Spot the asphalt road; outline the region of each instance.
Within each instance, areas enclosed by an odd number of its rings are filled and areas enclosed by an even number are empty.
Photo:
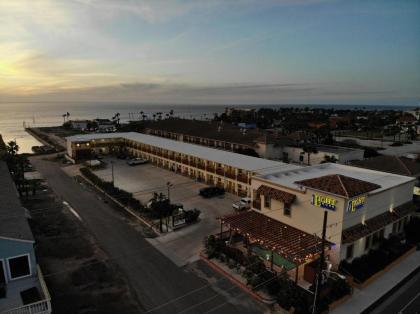
[[[403,285],[381,304],[370,313],[372,314],[420,314],[420,272],[417,272],[410,280]]]
[[[205,265],[199,264],[200,273],[206,273],[206,277],[210,277],[212,284],[200,277],[188,268],[179,268],[144,239],[139,231],[127,223],[120,214],[100,199],[96,193],[85,189],[63,172],[59,163],[46,161],[39,158],[33,158],[32,162],[37,170],[41,172],[54,192],[68,202],[80,216],[87,227],[96,238],[101,247],[120,267],[125,274],[145,313],[262,313],[266,308],[216,273],[211,270]]]

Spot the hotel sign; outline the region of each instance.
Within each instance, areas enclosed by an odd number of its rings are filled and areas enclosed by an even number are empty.
[[[336,210],[337,200],[330,197],[316,194],[313,194],[311,204],[315,206],[330,210],[334,211]]]
[[[363,208],[366,200],[366,196],[361,196],[348,201],[347,212],[355,212],[360,209]]]

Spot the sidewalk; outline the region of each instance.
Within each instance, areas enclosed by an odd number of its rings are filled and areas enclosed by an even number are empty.
[[[420,251],[415,251],[415,252],[402,261],[397,265],[379,278],[363,290],[355,289],[352,298],[345,303],[330,312],[333,314],[337,314],[360,313],[387,292],[391,289],[420,265]]]

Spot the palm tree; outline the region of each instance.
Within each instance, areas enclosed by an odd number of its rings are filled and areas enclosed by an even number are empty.
[[[7,153],[12,156],[16,156],[19,150],[19,145],[17,145],[16,141],[9,141],[6,148]]]
[[[65,123],[65,120],[67,115],[66,114],[62,114],[63,119],[63,123]]]
[[[303,148],[303,152],[306,153],[307,153],[307,165],[310,165],[310,156],[312,153],[316,153],[318,152],[315,146],[311,145],[304,144],[306,145]]]

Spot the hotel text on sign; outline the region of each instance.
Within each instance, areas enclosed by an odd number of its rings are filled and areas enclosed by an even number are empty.
[[[312,202],[312,205],[330,210],[335,211],[336,209],[337,200],[327,196],[317,195],[319,194],[313,194],[311,204]]]
[[[358,197],[349,201],[347,209],[348,212],[354,212],[360,209],[364,206],[366,198],[365,196],[360,196],[362,197]]]

